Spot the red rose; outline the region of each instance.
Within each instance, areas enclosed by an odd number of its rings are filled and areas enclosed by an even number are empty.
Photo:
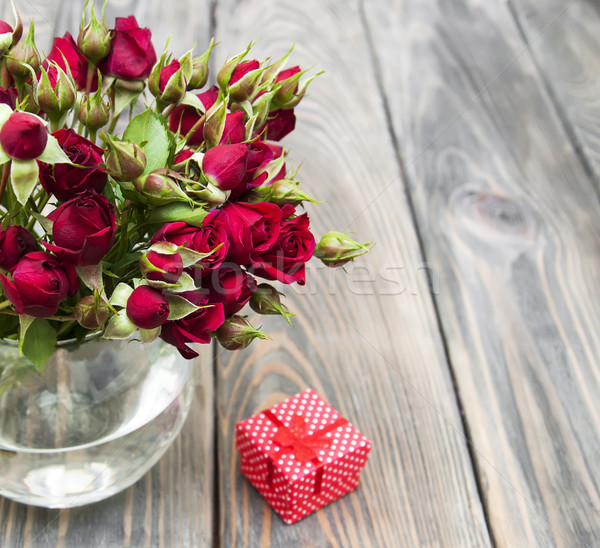
[[[45,247],[56,254],[60,258],[78,266],[98,264],[114,243],[114,237],[116,222],[112,206],[105,197],[92,191],[85,191],[63,204],[47,216],[53,223],[53,232],[54,245],[44,242]]]
[[[269,250],[261,254],[260,258],[253,263],[253,273],[270,280],[276,280],[289,284],[295,281],[301,285],[305,284],[305,264],[312,256],[315,246],[315,239],[309,229],[309,220],[307,214],[283,220],[276,244]],[[282,208],[283,219],[289,217],[293,212],[293,206],[287,205]]]
[[[26,112],[13,112],[5,123],[0,131],[0,143],[4,151],[11,157],[18,160],[30,160],[39,157],[45,149],[48,138],[48,134],[46,127],[41,119],[34,115]]]
[[[104,150],[85,138],[79,135],[73,129],[61,129],[51,134],[57,139],[59,144],[74,165],[66,164],[59,164],[51,165],[40,162],[40,180],[43,187],[48,193],[56,196],[59,200],[64,201],[71,199],[76,194],[89,189],[101,193],[107,181],[107,175],[104,169],[99,164],[104,162],[102,155]]]
[[[112,75],[125,80],[143,79],[148,77],[156,60],[156,55],[151,40],[151,31],[147,28],[140,28],[134,16],[125,17],[117,17],[114,27],[110,54],[98,64],[100,69],[103,73]]]
[[[270,249],[276,242],[278,238],[282,216],[281,209],[275,204],[264,202],[249,204],[241,203],[228,203],[221,211],[225,216],[229,232],[229,238],[230,246],[227,260],[242,265],[251,264],[254,257]]]
[[[157,253],[156,251],[150,250],[140,261],[140,269],[147,279],[153,281],[160,281],[168,283],[176,283],[179,279],[183,271],[183,262],[179,253],[167,254]],[[153,270],[145,264],[145,259],[152,266],[163,270],[164,272]]]
[[[208,297],[197,291],[180,293],[180,295],[197,306],[206,306],[179,320],[169,321],[162,326],[160,337],[168,343],[176,347],[183,357],[189,359],[197,357],[198,353],[187,346],[188,343],[200,343],[207,344],[211,342],[210,332],[215,331],[224,321],[225,317],[222,303],[216,303],[208,306]]]
[[[204,219],[201,228],[191,226],[183,222],[174,222],[162,226],[152,239],[152,243],[159,241],[167,241],[180,246],[184,246],[200,253],[212,253],[200,262],[192,273],[198,272],[201,276],[218,267],[224,261],[229,249],[228,234],[226,219],[219,210],[212,210]]]
[[[75,42],[71,34],[67,32],[62,38],[58,37],[54,38],[52,48],[46,59],[43,63],[44,68],[48,70],[51,84],[54,89],[56,82],[56,69],[49,68],[49,62],[54,62],[67,73],[67,65],[74,79],[78,89],[85,90],[86,86],[88,65],[88,61]],[[98,83],[96,71],[92,81],[91,91],[96,91]]]
[[[61,262],[54,256],[49,253],[41,252],[33,252],[24,256],[15,267],[12,278],[12,282],[5,276],[0,273],[0,281],[7,297],[13,304],[17,313],[38,317],[46,317],[53,316],[58,310],[58,306],[65,297],[74,295],[79,287],[79,282],[73,265]]]
[[[248,153],[248,146],[244,144],[221,144],[209,149],[204,155],[202,163],[202,170],[207,179],[222,190],[226,190],[239,191],[242,187],[245,191],[246,183],[246,173]]]
[[[144,329],[153,329],[162,325],[166,322],[170,312],[167,299],[160,290],[147,286],[138,286],[131,294],[127,302],[126,311],[128,317],[136,327]]]
[[[15,88],[9,87],[11,88],[4,89],[0,87],[0,103],[6,104],[14,110],[16,106],[16,102],[18,98],[18,92]]]
[[[169,129],[173,132],[178,132],[185,137],[200,119],[203,114],[193,107],[188,105],[180,105],[175,108],[169,117]],[[215,103],[218,97],[218,86],[213,86],[204,92],[197,95],[204,107],[206,111]],[[199,146],[204,142],[203,131],[204,123],[196,130],[187,141],[188,146]]]
[[[39,250],[39,246],[33,234],[23,227],[18,225],[13,225],[4,230],[0,229],[0,268],[7,270],[11,270],[20,260],[23,256],[31,252]]]
[[[283,148],[272,143],[267,143],[257,140],[249,145],[249,153],[247,165],[247,187],[252,188],[260,186],[266,181],[268,174],[266,171],[260,174],[256,174],[267,166],[270,162],[278,159],[283,153]],[[286,173],[286,168],[284,163],[278,174],[270,180],[272,182],[284,178]]]
[[[222,303],[224,307],[224,311],[225,315],[229,315],[234,314],[242,309],[257,288],[257,284],[254,278],[242,270],[238,265],[226,264],[213,271],[203,279],[203,289],[208,289],[208,299],[210,303]]]
[[[293,130],[295,127],[296,118],[293,109],[286,110],[280,109],[270,113],[267,121],[259,133],[266,139],[274,141],[279,141]]]
[[[229,81],[229,85],[231,85],[238,81],[251,71],[258,69],[260,65],[257,60],[249,60],[237,64],[232,73]]]

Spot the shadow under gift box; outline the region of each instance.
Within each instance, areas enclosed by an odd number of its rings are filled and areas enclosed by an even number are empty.
[[[358,487],[361,469],[365,465],[371,445],[368,439],[310,388],[283,402],[241,422],[236,425],[236,444],[241,456],[241,471],[286,523],[292,524]]]

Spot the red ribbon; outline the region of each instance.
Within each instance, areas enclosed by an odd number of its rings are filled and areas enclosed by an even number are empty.
[[[318,451],[329,448],[333,442],[333,437],[327,437],[326,434],[335,430],[341,426],[345,425],[349,422],[341,416],[332,423],[312,434],[308,435],[309,423],[300,415],[293,415],[289,428],[269,409],[262,413],[274,424],[279,428],[271,440],[272,447],[267,456],[267,480],[270,487],[273,483],[274,461],[287,454],[293,454],[302,465],[312,462],[316,468],[316,478],[313,492],[318,494],[321,490],[324,464],[318,455]]]

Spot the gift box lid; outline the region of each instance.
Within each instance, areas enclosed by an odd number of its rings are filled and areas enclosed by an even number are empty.
[[[248,443],[259,452],[268,456],[275,468],[291,482],[295,481],[309,474],[315,469],[332,464],[346,456],[350,462],[345,463],[348,474],[358,470],[364,466],[371,447],[370,441],[329,404],[319,397],[315,391],[309,388],[277,405],[237,424],[238,431],[245,433],[247,441],[238,447],[242,452]]]

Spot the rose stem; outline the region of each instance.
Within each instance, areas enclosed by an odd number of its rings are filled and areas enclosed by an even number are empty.
[[[206,114],[205,112],[185,136],[184,139],[187,141],[200,127],[204,122],[206,118]]]
[[[7,181],[8,180],[10,164],[8,163],[7,163],[3,165],[2,178],[0,184],[0,200],[1,200],[5,190]]]

